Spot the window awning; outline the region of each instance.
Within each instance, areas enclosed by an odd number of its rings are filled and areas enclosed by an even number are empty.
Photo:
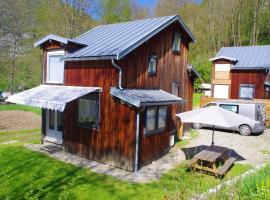
[[[40,85],[40,86],[27,90],[11,96],[6,100],[7,102],[25,105],[37,107],[46,109],[57,110],[63,112],[67,103],[72,101],[80,97],[93,92],[101,92],[102,89],[99,87],[87,87],[67,86],[45,85]]]
[[[113,96],[118,98],[124,101],[137,107],[147,106],[156,105],[167,105],[177,103],[181,103],[183,102],[182,98],[176,96],[162,90],[158,90],[140,89],[127,89],[121,90],[114,87],[113,86],[110,90],[110,94]]]

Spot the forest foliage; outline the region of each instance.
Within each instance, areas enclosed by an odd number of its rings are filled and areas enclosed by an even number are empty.
[[[260,45],[270,44],[270,0],[205,0],[199,4],[194,0],[158,0],[155,4],[150,7],[144,7],[135,0],[28,0],[2,0],[0,3],[0,90],[18,91],[30,88],[41,83],[41,70],[42,52],[37,48],[33,48],[33,43],[41,37],[49,33],[53,33],[66,37],[73,38],[90,29],[100,24],[104,24],[120,22],[149,17],[172,15],[179,14],[184,21],[196,37],[196,43],[190,45],[189,62],[195,66],[200,73],[202,77],[198,82],[209,82],[211,74],[211,64],[208,60],[223,46]]]

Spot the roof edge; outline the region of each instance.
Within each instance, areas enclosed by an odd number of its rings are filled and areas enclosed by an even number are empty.
[[[236,58],[224,56],[218,56],[216,57],[210,58],[209,61],[215,61],[221,59],[229,60],[232,61],[236,62],[238,60]]]
[[[53,34],[50,33],[50,34],[44,36],[38,40],[34,43],[34,47],[37,47],[41,45],[49,40],[53,40],[64,44],[72,43],[80,45],[87,46],[87,45],[74,41],[71,39],[57,35]]]

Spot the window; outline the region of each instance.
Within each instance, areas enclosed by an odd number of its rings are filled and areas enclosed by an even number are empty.
[[[220,106],[220,107],[233,112],[236,113],[238,113],[238,105],[223,104],[218,105]]]
[[[64,51],[63,50],[60,50],[56,51],[51,51],[47,53],[47,65],[46,82],[49,83],[63,83],[64,75],[64,61],[61,61],[60,58],[64,55]]]
[[[176,96],[179,96],[179,92],[180,84],[176,82],[172,82],[172,94]]]
[[[99,109],[99,93],[95,93],[79,98],[78,103],[78,125],[82,127],[91,128],[96,128],[98,127]]]
[[[180,34],[175,32],[174,35],[173,44],[172,49],[174,53],[179,54],[180,54],[181,48],[180,49],[181,41],[181,35]]]
[[[209,103],[204,106],[202,107],[204,108],[208,107],[217,106],[217,104],[215,103]]]
[[[157,56],[154,54],[150,54],[149,58],[148,69],[148,74],[150,75],[154,75],[156,74],[157,62]]]
[[[62,117],[63,113],[58,111],[52,110],[48,110],[48,128],[51,130],[61,132],[63,131],[63,119]]]
[[[240,84],[239,98],[244,99],[252,99],[254,98],[255,88],[254,84]]]
[[[167,111],[167,107],[163,106],[153,106],[151,107],[147,107],[145,113],[146,111],[146,118],[145,131],[145,135],[152,135],[164,131],[166,127]]]

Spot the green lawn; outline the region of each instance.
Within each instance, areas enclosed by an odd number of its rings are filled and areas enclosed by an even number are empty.
[[[267,164],[266,166],[258,170],[257,172],[250,175],[238,181],[234,184],[230,186],[223,187],[220,191],[213,195],[209,196],[209,199],[216,200],[222,199],[227,200],[234,199],[255,200],[269,200],[270,198],[270,164]]]
[[[20,105],[16,104],[7,104],[5,105],[0,105],[0,111],[7,110],[18,110],[31,112],[41,115],[41,109],[29,106]]]
[[[204,94],[200,93],[193,93],[193,108],[199,107],[200,105],[200,97]]]
[[[40,153],[31,151],[23,147],[21,143],[16,144],[0,145],[0,199],[164,199],[165,196],[171,199],[187,198],[195,193],[199,193],[208,189],[221,182],[221,181],[211,176],[199,173],[194,174],[187,170],[186,164],[182,164],[164,175],[159,181],[155,181],[147,184],[136,184],[118,180],[109,176],[97,174],[88,169],[85,169],[61,162]],[[230,178],[243,172],[250,168],[248,165],[235,165],[225,178],[226,179]]]

